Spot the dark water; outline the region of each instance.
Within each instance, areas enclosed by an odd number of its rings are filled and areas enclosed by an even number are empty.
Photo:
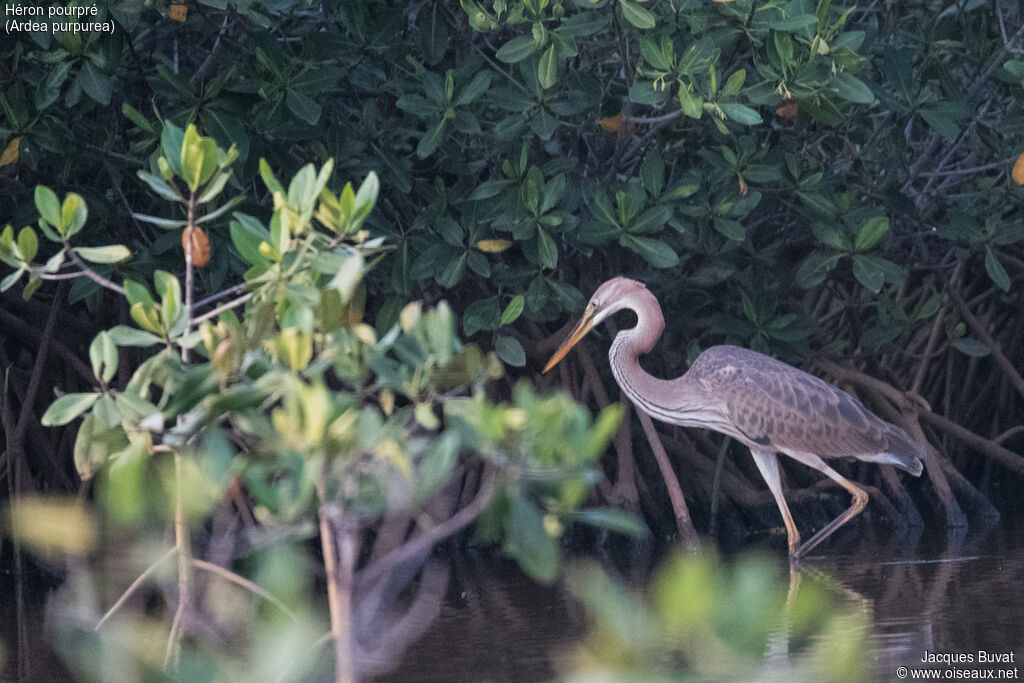
[[[985,531],[972,530],[959,538],[937,539],[928,543],[863,541],[854,549],[817,555],[804,563],[803,575],[825,575],[838,603],[871,617],[870,650],[863,653],[872,681],[912,680],[899,677],[899,667],[937,670],[939,680],[966,679],[991,675],[1008,680],[1024,679],[1024,527],[1005,521]],[[564,589],[537,587],[509,566],[502,573],[483,578],[468,589],[451,591],[438,619],[420,640],[406,652],[400,667],[379,680],[390,682],[493,681],[548,681],[557,674],[550,653],[565,649],[584,632],[583,614]],[[765,653],[766,662],[780,656],[777,637]],[[991,661],[1010,657],[1009,663]]]
[[[1024,660],[1024,526],[1005,521],[985,531],[972,529],[963,536],[917,543],[873,537],[865,526],[847,537],[858,539],[856,548],[826,551],[804,563],[803,576],[824,574],[838,602],[871,618],[870,649],[863,654],[875,681],[899,681],[898,667],[937,669],[941,681],[1006,672],[1004,680],[1020,679],[1024,674],[1012,670]],[[542,681],[557,677],[554,657],[584,635],[584,613],[564,588],[539,586],[523,576],[512,563],[463,557],[454,564],[439,616],[403,654],[398,666],[378,679],[385,682]],[[42,617],[43,604],[53,584],[30,577],[23,584],[28,609],[19,623],[12,607],[12,574],[0,575],[0,639],[6,648],[6,663],[0,681],[25,680],[33,681],[70,680],[58,656],[49,649]],[[774,640],[765,655],[766,661],[800,655]],[[1008,663],[989,661],[996,655],[1014,659]],[[784,565],[782,546],[772,550]],[[921,662],[928,652],[939,662]],[[971,660],[946,664],[944,660]]]

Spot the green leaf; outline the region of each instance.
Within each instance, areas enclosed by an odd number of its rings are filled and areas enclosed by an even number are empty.
[[[424,159],[430,156],[438,147],[444,137],[444,132],[446,120],[442,119],[428,129],[419,143],[416,150],[416,154],[419,159]]]
[[[165,229],[173,229],[185,226],[187,222],[186,220],[170,219],[142,214],[134,213],[131,215],[138,220],[156,225],[158,227]]]
[[[286,102],[288,109],[300,119],[311,125],[315,125],[320,119],[322,108],[317,102],[307,95],[294,89],[287,90]]]
[[[655,69],[661,72],[670,72],[673,68],[672,59],[674,51],[671,40],[668,36],[663,34],[658,42],[653,37],[643,36],[640,41],[641,53],[645,60]]]
[[[6,291],[15,285],[26,270],[24,268],[20,268],[5,276],[0,282],[0,292]]]
[[[69,239],[82,229],[87,219],[88,213],[86,202],[79,194],[71,192],[65,198],[61,208],[61,218],[59,224],[65,237]]]
[[[92,370],[95,377],[105,384],[113,378],[118,366],[118,354],[117,347],[107,330],[98,334],[90,345],[89,354]]]
[[[284,188],[276,178],[268,162],[262,157],[259,162],[259,171],[261,177],[269,191],[273,194],[284,193]]]
[[[227,182],[231,176],[231,171],[223,171],[218,173],[205,189],[200,197],[198,198],[197,203],[202,204],[213,200],[222,192]]]
[[[746,78],[746,72],[743,68],[735,72],[728,78],[723,90],[723,94],[733,96],[737,95],[742,88]]]
[[[954,348],[968,356],[975,357],[983,357],[989,355],[990,351],[989,347],[984,342],[968,337],[955,340],[951,344]]]
[[[155,290],[161,298],[161,315],[164,323],[167,327],[168,333],[172,336],[179,334],[185,321],[186,312],[182,303],[181,285],[177,277],[170,273],[162,270],[155,270],[154,275]]]
[[[814,287],[821,283],[834,267],[842,255],[815,250],[810,253],[803,261],[797,270],[795,280],[797,285],[806,289]]]
[[[161,343],[162,339],[154,334],[123,325],[118,325],[107,331],[111,339],[117,346],[146,347]]]
[[[998,258],[994,250],[986,245],[985,264],[986,270],[993,283],[1005,292],[1009,292],[1011,285],[1010,277]]]
[[[865,221],[861,226],[856,237],[854,248],[858,251],[864,251],[873,247],[886,233],[889,229],[889,219],[884,216],[875,216]]]
[[[874,96],[869,87],[857,78],[846,72],[839,72],[834,78],[832,84],[835,91],[840,97],[850,102],[862,104],[869,104],[874,102]]]
[[[38,250],[38,238],[35,231],[30,226],[25,226],[19,232],[17,242],[17,246],[23,260],[26,261],[32,261],[36,255]]]
[[[813,27],[817,25],[818,21],[816,15],[804,14],[788,18],[773,21],[769,23],[770,28],[777,31],[794,32]]]
[[[756,125],[762,123],[762,119],[758,112],[742,104],[736,103],[720,103],[719,105],[724,113],[731,119],[743,125]]]
[[[495,56],[500,60],[507,63],[516,63],[530,56],[535,51],[535,42],[532,35],[525,35],[512,39],[504,44],[496,51]]]
[[[642,256],[647,262],[656,268],[669,268],[678,265],[679,258],[676,252],[666,243],[658,239],[638,236],[629,234],[620,235],[619,241],[621,245],[630,249]]]
[[[111,84],[112,78],[104,74],[89,60],[85,59],[81,70],[78,76],[77,81],[87,95],[101,105],[105,106],[109,105],[112,92]]]
[[[123,102],[121,110],[123,115],[138,127],[144,131],[155,135],[156,131],[153,126],[143,114],[126,102]]]
[[[34,101],[36,110],[41,112],[55,102],[60,95],[61,87],[68,75],[73,65],[72,61],[63,61],[54,66],[49,67],[46,78],[40,79],[35,91]]]
[[[579,511],[572,516],[574,520],[625,534],[637,538],[645,538],[650,536],[651,532],[642,519],[622,510],[610,508],[594,508]]]
[[[493,296],[476,301],[469,305],[463,315],[463,328],[466,336],[471,336],[481,330],[495,330],[501,323],[501,311],[498,296]]]
[[[242,258],[252,265],[266,266],[270,261],[259,252],[259,245],[264,242],[270,243],[271,235],[257,218],[241,213],[234,213],[235,220],[230,221],[229,232],[232,241]]]
[[[712,222],[714,229],[718,232],[734,242],[740,242],[744,240],[746,236],[746,232],[742,224],[738,221],[729,218],[715,217]]]
[[[452,256],[445,265],[441,272],[440,276],[436,277],[437,284],[445,288],[449,288],[453,287],[460,282],[464,274],[467,258],[465,252],[461,252]]]
[[[190,124],[185,131],[180,152],[181,174],[192,193],[196,191],[200,185],[206,183],[217,169],[218,158],[216,142],[212,138],[200,136],[195,126]]]
[[[131,251],[126,247],[122,245],[110,245],[102,247],[78,247],[71,249],[85,260],[94,263],[111,264],[120,262],[126,260],[132,256]]]
[[[182,170],[180,160],[184,134],[184,130],[170,122],[165,120],[163,129],[161,135],[161,149],[163,157],[166,161],[175,175],[181,175]]]
[[[94,414],[89,414],[84,420],[77,434],[74,449],[74,461],[80,477],[84,480],[90,479],[111,456],[122,451],[129,446],[129,442],[121,426],[110,428],[103,425]]]
[[[96,393],[69,393],[58,398],[46,411],[41,419],[41,424],[48,427],[64,425],[76,418],[91,407],[102,394]]]
[[[228,200],[226,203],[218,207],[214,210],[200,217],[195,220],[196,225],[201,224],[214,220],[239,204],[245,199],[245,195],[237,195]]]
[[[688,85],[680,83],[678,94],[681,108],[684,114],[689,118],[698,119],[702,116],[704,100],[702,96],[692,91]]]
[[[41,185],[37,185],[35,189],[34,200],[35,205],[40,215],[49,225],[59,229],[61,225],[61,211],[59,199],[55,193],[48,187]]]
[[[685,199],[695,194],[699,189],[699,185],[693,184],[685,184],[677,186],[668,192],[665,198],[671,200]]]
[[[794,46],[792,36],[785,32],[775,31],[773,35],[775,50],[784,69],[789,69],[795,66],[793,58]]]
[[[126,278],[123,282],[123,286],[125,290],[125,295],[129,305],[133,305],[137,303],[154,303],[152,296],[146,286],[138,282]]]
[[[546,89],[554,86],[557,81],[557,68],[556,49],[553,43],[543,54],[538,63],[538,81],[542,88]]]
[[[457,462],[460,443],[459,434],[453,430],[445,430],[431,445],[422,461],[416,469],[415,485],[413,497],[414,506],[424,502],[440,485],[447,481]]]
[[[511,180],[503,179],[493,179],[485,181],[477,186],[469,197],[470,201],[477,201],[491,198],[501,193],[506,188],[512,184]]]
[[[654,28],[656,24],[655,18],[650,12],[631,0],[619,0],[619,4],[624,18],[631,24],[637,28],[644,30]]]
[[[475,101],[486,92],[490,85],[493,76],[493,72],[485,70],[477,73],[468,85],[460,92],[458,97],[454,100],[454,106],[463,106],[471,103]]]
[[[881,269],[877,268],[873,262],[859,254],[853,256],[853,274],[860,284],[873,293],[878,293],[885,281],[885,274]]]
[[[534,503],[522,496],[514,496],[509,502],[508,517],[505,524],[506,535],[504,549],[507,554],[517,560],[525,572],[537,581],[547,583],[552,581],[557,577],[561,559],[557,541],[545,531],[543,515]]]
[[[552,269],[556,267],[558,259],[558,251],[557,246],[552,238],[545,229],[537,227],[538,253],[542,265],[547,268]]]
[[[844,251],[850,248],[848,235],[832,224],[819,221],[811,222],[811,229],[818,241],[825,245],[837,250]]]
[[[352,298],[361,279],[362,281],[364,260],[361,252],[356,251],[348,256],[328,285],[332,289],[338,291],[343,304],[348,303]]]
[[[960,128],[954,119],[946,114],[946,112],[939,109],[933,109],[923,105],[919,111],[921,116],[934,131],[946,140],[950,142],[955,142],[960,133]]]
[[[499,335],[495,340],[495,350],[500,359],[507,364],[516,367],[523,367],[526,363],[525,353],[519,341],[511,336]]]
[[[524,295],[520,294],[513,297],[502,313],[500,323],[502,326],[511,324],[521,315],[524,309],[525,301]]]
[[[656,205],[646,210],[636,218],[629,230],[633,233],[648,234],[661,231],[672,214],[671,206],[663,205]]]
[[[359,228],[362,223],[372,210],[377,200],[379,193],[380,186],[379,179],[376,173],[371,171],[361,184],[354,198],[353,209],[348,228],[349,231],[353,231]]]
[[[651,197],[659,197],[664,186],[665,165],[661,154],[655,149],[649,152],[645,157],[640,169],[640,177],[644,187],[648,192]]]
[[[155,192],[162,198],[172,201],[182,202],[184,199],[170,184],[158,176],[139,170],[137,176],[143,181]]]

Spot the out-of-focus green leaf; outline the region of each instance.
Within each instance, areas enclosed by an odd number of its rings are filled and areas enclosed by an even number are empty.
[[[80,415],[91,407],[101,394],[95,393],[69,393],[60,397],[50,405],[41,418],[41,424],[48,427],[66,424]]]

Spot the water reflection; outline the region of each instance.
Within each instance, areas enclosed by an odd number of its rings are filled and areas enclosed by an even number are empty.
[[[871,624],[870,647],[864,654],[875,681],[896,681],[899,667],[936,669],[946,678],[972,670],[1024,668],[1024,525],[1007,520],[985,532],[977,529],[943,538],[893,539],[863,524],[845,538],[857,540],[857,548],[822,553],[805,562],[790,591],[800,591],[798,579],[825,578],[829,593],[846,608],[867,615]],[[432,562],[395,605],[368,589],[357,604],[358,642],[361,669],[383,681],[422,682],[443,681],[542,681],[557,677],[556,658],[585,635],[583,610],[563,586],[541,587],[523,576],[513,563],[469,554],[448,563]],[[8,648],[4,679],[57,680],[67,674],[57,656],[31,647],[20,653],[11,649],[15,643],[47,643],[40,619],[46,588],[29,586],[25,601],[28,617],[16,620],[11,575],[0,574],[0,601],[3,605],[0,633]],[[783,621],[766,647],[764,675],[769,679],[774,665],[783,672],[814,644],[792,641]],[[615,574],[635,584],[641,583],[648,560],[626,561],[619,555]],[[780,569],[788,566],[780,550],[776,548]],[[14,632],[16,622],[34,633]],[[928,652],[933,661],[921,662]]]
[[[972,532],[966,536],[949,538],[943,548],[926,548],[889,559],[866,547],[856,553],[827,558],[818,564],[871,608],[874,624],[873,637],[876,681],[896,680],[898,667],[943,669],[943,676],[958,676],[945,670],[994,669],[1018,667],[1024,651],[1024,535],[1017,524],[1005,522],[986,533]],[[922,662],[926,652],[937,656],[930,662]],[[996,659],[1012,658],[1013,662],[992,662]]]
[[[891,542],[865,528],[858,548],[818,555],[805,562],[800,574],[824,579],[838,603],[868,616],[872,627],[865,656],[874,681],[899,681],[898,667],[938,669],[941,677],[969,677],[968,671],[1020,667],[1024,646],[1024,536],[1018,525],[1007,521],[987,531],[972,529],[969,534],[955,533],[941,540],[904,538]],[[512,565],[468,565],[457,572],[437,622],[407,651],[400,666],[380,681],[500,681],[549,680],[555,676],[552,655],[583,635],[583,614],[563,589],[539,587],[522,577]],[[782,671],[810,647],[810,643],[792,643],[783,622],[766,647],[764,675],[769,680],[774,664]],[[937,661],[921,662],[927,651]],[[799,591],[799,581],[794,579],[792,590]]]

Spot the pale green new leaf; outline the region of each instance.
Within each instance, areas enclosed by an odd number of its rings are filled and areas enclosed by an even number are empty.
[[[101,394],[97,393],[69,393],[58,398],[46,411],[41,419],[41,424],[48,427],[64,425],[76,418],[92,406]]]
[[[118,263],[131,257],[131,251],[126,247],[122,245],[109,245],[102,247],[77,247],[72,250],[85,260],[94,263],[109,264]]]

